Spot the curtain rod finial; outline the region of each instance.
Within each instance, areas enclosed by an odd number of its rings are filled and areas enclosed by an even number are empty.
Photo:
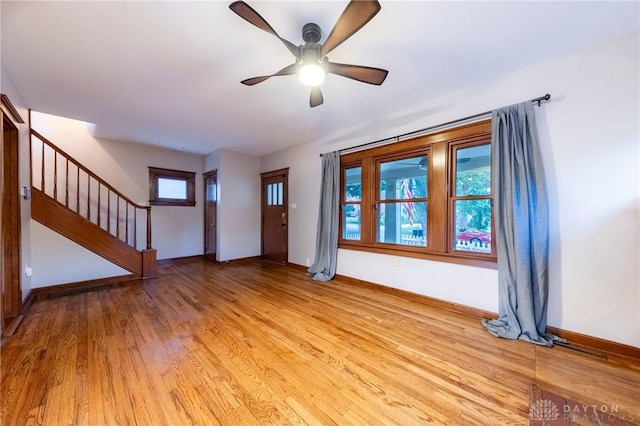
[[[542,100],[546,101],[549,101],[551,97],[549,93],[548,93],[543,96],[534,100],[534,102],[537,101],[537,104],[540,108]]]

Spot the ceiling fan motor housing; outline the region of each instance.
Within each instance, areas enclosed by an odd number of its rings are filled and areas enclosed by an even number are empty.
[[[307,43],[311,42],[312,43],[318,43],[321,38],[321,29],[317,24],[313,23],[308,23],[303,26],[302,32],[302,36],[303,40]]]
[[[322,67],[326,71],[326,65],[321,57],[321,49],[322,45],[318,43],[321,37],[321,29],[316,23],[308,23],[303,26],[302,33],[305,44],[306,45],[300,46],[301,52],[300,60],[298,62],[299,65],[312,64],[316,64]]]

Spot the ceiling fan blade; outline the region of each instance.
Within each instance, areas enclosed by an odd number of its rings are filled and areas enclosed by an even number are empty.
[[[364,1],[358,0],[351,0],[339,18],[321,49],[321,57],[323,57],[340,44],[350,37],[372,19],[379,11],[381,7],[378,1],[374,0],[368,0]]]
[[[292,64],[271,75],[255,77],[243,80],[241,83],[250,86],[260,83],[266,80],[271,77],[277,76],[292,75],[296,73],[297,66],[296,64]]]
[[[323,102],[323,96],[319,87],[320,86],[314,86],[316,87],[312,87],[310,99],[310,107],[314,107],[322,104]]]
[[[363,82],[376,85],[381,85],[387,77],[388,72],[389,71],[377,68],[353,65],[328,62],[328,72],[331,73]]]
[[[264,18],[246,3],[243,1],[235,1],[229,5],[229,8],[242,18],[257,27],[275,36],[283,42],[283,43],[296,58],[300,59],[300,51],[299,47],[285,39],[281,38],[277,33],[267,22]]]

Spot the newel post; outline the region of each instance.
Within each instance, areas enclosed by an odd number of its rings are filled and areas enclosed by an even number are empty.
[[[156,275],[156,258],[157,254],[155,249],[152,249],[152,245],[151,220],[151,207],[147,205],[146,209],[147,213],[147,239],[146,249],[142,251],[142,277],[143,279],[155,277]]]

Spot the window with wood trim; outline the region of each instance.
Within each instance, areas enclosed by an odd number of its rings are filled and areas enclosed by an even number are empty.
[[[162,206],[195,206],[195,173],[191,172],[173,170],[153,167],[149,167],[149,188],[150,190],[149,201],[151,205]]]
[[[341,195],[340,248],[375,252],[490,267],[495,267],[496,254],[492,228],[491,163],[490,159],[491,121],[484,121],[429,135],[347,154],[341,155]]]

